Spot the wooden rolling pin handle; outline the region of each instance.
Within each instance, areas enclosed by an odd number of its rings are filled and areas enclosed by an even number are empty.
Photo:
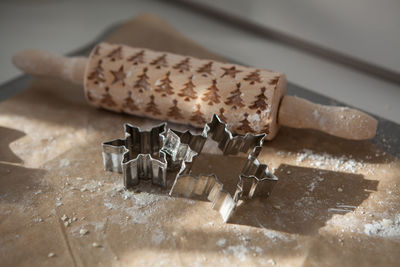
[[[56,77],[82,85],[84,78],[84,74],[87,63],[87,57],[67,57],[56,55],[52,53],[39,50],[27,50],[17,54],[12,57],[13,64],[20,69],[27,73],[31,75]]]
[[[371,139],[375,136],[378,124],[377,120],[363,112],[345,107],[327,106],[313,103],[304,99],[292,96],[284,96],[284,97],[280,105],[278,116],[278,124],[294,128],[306,128],[318,130],[332,135],[348,139],[359,140]]]

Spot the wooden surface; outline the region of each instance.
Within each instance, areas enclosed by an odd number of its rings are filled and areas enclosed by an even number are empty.
[[[396,266],[400,260],[400,177],[400,161],[383,153],[369,143],[343,140],[312,131],[282,128],[275,140],[266,142],[259,159],[273,168],[280,179],[269,200],[257,199],[241,204],[229,224],[223,224],[219,214],[210,208],[210,203],[166,196],[165,191],[146,183],[141,184],[134,193],[121,190],[122,180],[121,175],[103,172],[100,142],[123,136],[122,124],[128,122],[147,128],[160,122],[109,112],[91,107],[84,101],[83,88],[53,79],[37,79],[27,91],[0,104],[0,259],[3,266],[77,266],[215,265],[335,266]],[[143,16],[126,23],[111,36],[108,41],[165,50],[205,58],[220,59],[179,34],[165,22],[152,16]],[[233,179],[243,158],[227,158],[213,154],[202,156],[198,168],[205,171],[217,169],[217,174],[222,180]],[[67,227],[62,219],[64,214],[69,218],[77,217]],[[80,229],[88,230],[88,234],[80,235]],[[55,253],[54,257],[48,257],[48,253]],[[92,247],[94,242],[101,247]]]

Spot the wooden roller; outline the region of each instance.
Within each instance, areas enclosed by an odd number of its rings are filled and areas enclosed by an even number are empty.
[[[267,133],[267,139],[271,139],[276,135],[280,125],[296,128],[311,128],[339,137],[356,140],[369,139],[376,135],[377,121],[369,115],[353,109],[315,104],[303,99],[291,96],[285,96],[286,86],[286,78],[284,74],[266,70],[179,55],[120,45],[101,43],[91,53],[89,58],[77,57],[68,58],[37,50],[25,51],[13,56],[13,63],[20,69],[30,74],[54,76],[80,84],[84,84],[86,99],[90,104],[110,110],[201,127],[210,120],[214,113],[227,123],[232,131],[238,133]]]

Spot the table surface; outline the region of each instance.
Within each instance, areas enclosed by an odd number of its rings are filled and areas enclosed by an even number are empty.
[[[263,147],[258,158],[259,162],[266,163],[279,179],[268,199],[258,198],[242,202],[229,222],[224,223],[208,201],[166,196],[168,192],[143,180],[134,191],[123,190],[121,174],[103,171],[100,142],[122,136],[122,126],[126,121],[147,130],[159,121],[110,112],[87,105],[82,88],[57,79],[39,78],[26,82],[28,89],[17,96],[0,103],[0,213],[0,262],[5,266],[240,266],[372,266],[397,266],[400,261],[399,245],[400,235],[400,189],[399,185],[400,161],[368,141],[352,141],[333,137],[316,131],[282,127],[278,136]],[[152,15],[138,17],[114,29],[105,40],[135,46],[146,44],[149,48],[171,51],[184,51],[191,56],[212,58],[218,57],[180,34],[166,21]],[[236,184],[237,176],[247,159],[247,155],[227,156],[215,153],[215,143],[211,142],[193,166],[193,172],[215,173],[227,190]],[[169,189],[175,176],[173,172],[166,176]],[[185,130],[185,126],[167,124],[174,129]],[[27,80],[27,75],[15,81]]]
[[[143,12],[150,11],[166,19],[183,33],[216,53],[249,65],[277,70],[286,73],[290,81],[306,88],[396,122],[400,124],[400,89],[398,85],[389,83],[294,49],[219,23],[210,19],[162,1],[71,1],[6,1],[0,2],[0,35],[4,36],[0,50],[0,83],[4,83],[20,73],[11,63],[11,55],[23,49],[39,48],[59,53],[67,53],[90,42],[107,27],[114,23],[123,21]],[[378,21],[366,19],[366,15],[360,15],[359,3],[346,4],[347,13],[343,13],[344,7],[343,1],[335,3],[324,3],[309,0],[302,6],[294,5],[293,1],[256,1],[246,2],[246,8],[238,1],[231,1],[226,10],[258,22],[289,33],[300,35],[311,41],[324,45],[331,45],[334,49],[360,57],[375,63],[395,70],[399,70],[399,56],[393,52],[397,49],[400,37],[396,32],[400,23],[400,17],[396,16],[400,7],[398,2],[389,0],[379,1],[379,9],[376,2],[363,3],[362,8],[363,14],[374,14],[382,19]],[[226,7],[226,1],[213,1],[215,7]],[[350,10],[359,10],[354,16],[349,16]],[[371,40],[364,40],[369,33]]]

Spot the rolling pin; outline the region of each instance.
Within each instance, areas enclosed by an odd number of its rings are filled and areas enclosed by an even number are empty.
[[[339,137],[356,140],[370,139],[376,135],[377,120],[360,111],[349,108],[319,105],[300,98],[285,95],[286,87],[286,78],[284,74],[276,72],[209,60],[199,59],[192,57],[115,44],[101,43],[92,50],[90,57],[64,57],[37,50],[30,50],[14,55],[13,62],[16,67],[29,74],[53,76],[84,85],[86,99],[91,105],[114,111],[202,127],[216,113],[234,133],[266,133],[268,141],[275,137],[280,126],[315,129]]]

